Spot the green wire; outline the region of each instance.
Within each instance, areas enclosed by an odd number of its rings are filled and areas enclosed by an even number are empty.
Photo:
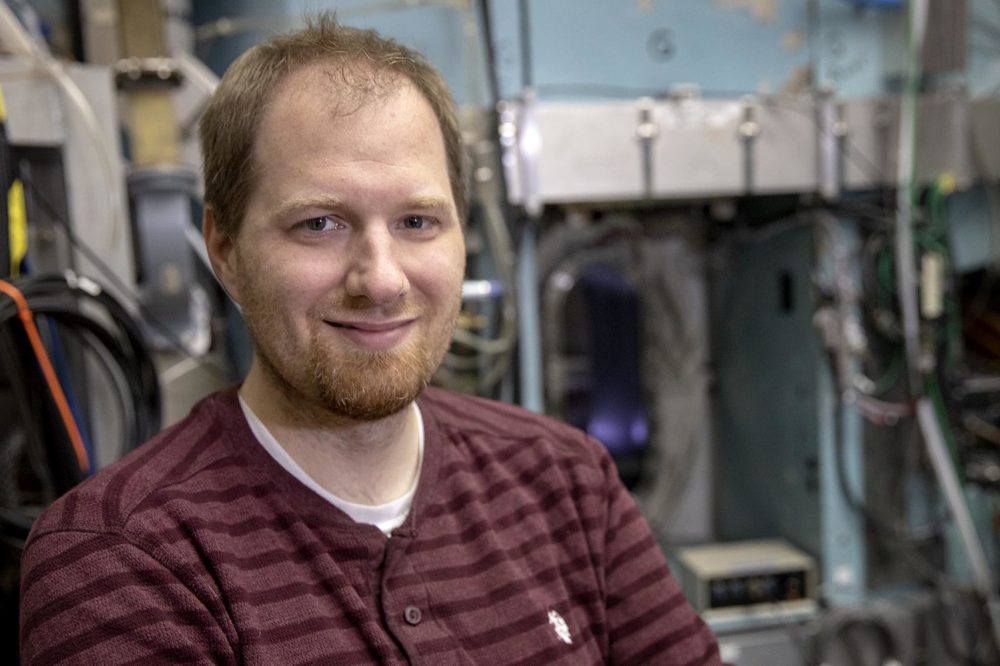
[[[946,207],[948,196],[942,189],[944,177],[936,179],[930,190],[930,207],[929,226],[931,231],[936,237],[932,246],[940,252],[945,259],[949,269],[952,265],[952,256],[946,221],[947,217]],[[948,361],[955,362],[961,359],[964,350],[962,335],[961,314],[959,304],[952,298],[945,298],[945,320],[946,350]]]
[[[891,296],[895,294],[894,274],[892,261],[894,254],[886,249],[881,252],[878,258],[877,272],[879,285],[882,287],[887,295]]]
[[[957,445],[954,439],[943,397],[937,377],[932,373],[928,373],[925,377],[925,393],[932,401],[938,420],[941,425],[941,431],[948,447],[952,462],[960,481],[965,482],[964,471],[959,463],[959,457]]]
[[[897,351],[893,356],[888,367],[882,375],[874,383],[875,385],[873,391],[874,395],[880,396],[885,394],[888,390],[897,384],[903,367],[903,355]]]

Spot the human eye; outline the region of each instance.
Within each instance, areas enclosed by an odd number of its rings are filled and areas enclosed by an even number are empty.
[[[400,225],[403,229],[415,231],[420,231],[429,230],[433,225],[433,221],[428,217],[421,215],[407,215],[402,218]]]
[[[302,225],[306,231],[313,232],[320,232],[329,231],[338,228],[338,223],[335,218],[329,215],[325,215],[308,219],[303,222]]]

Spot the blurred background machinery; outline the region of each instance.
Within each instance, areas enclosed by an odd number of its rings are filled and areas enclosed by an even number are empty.
[[[197,398],[242,376],[249,358],[249,342],[236,310],[213,281],[201,245],[196,121],[219,76],[241,51],[317,9],[336,9],[342,22],[377,29],[421,50],[442,70],[460,105],[474,193],[467,234],[468,268],[460,326],[437,383],[523,405],[576,424],[605,444],[668,552],[688,595],[719,635],[725,660],[734,664],[1000,664],[1000,307],[1000,5],[992,0],[350,0],[331,1],[21,0],[0,5],[0,85],[6,102],[0,173],[10,203],[0,219],[0,415],[0,514],[4,539],[3,651],[16,653],[16,555],[33,518],[52,498],[184,414]]]

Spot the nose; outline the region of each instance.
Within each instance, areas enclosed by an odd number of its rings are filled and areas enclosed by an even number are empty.
[[[349,248],[348,270],[345,281],[345,289],[349,296],[364,299],[375,305],[391,304],[405,294],[409,288],[409,283],[400,261],[400,250],[396,245],[389,230],[379,225],[374,225],[359,231],[353,238]]]

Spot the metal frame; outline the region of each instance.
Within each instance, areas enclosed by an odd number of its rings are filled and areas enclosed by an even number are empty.
[[[511,203],[536,207],[546,204],[687,200],[749,195],[814,192],[833,199],[842,191],[895,186],[900,103],[898,98],[837,99],[828,93],[806,96],[781,95],[720,100],[687,95],[669,99],[593,102],[528,101],[507,104],[504,131],[513,138],[502,142]],[[917,161],[920,181],[929,182],[945,171],[952,174],[961,188],[979,180],[1000,180],[1000,157],[978,154],[977,145],[1000,140],[1000,97],[970,99],[962,91],[947,91],[921,97],[918,107]]]

